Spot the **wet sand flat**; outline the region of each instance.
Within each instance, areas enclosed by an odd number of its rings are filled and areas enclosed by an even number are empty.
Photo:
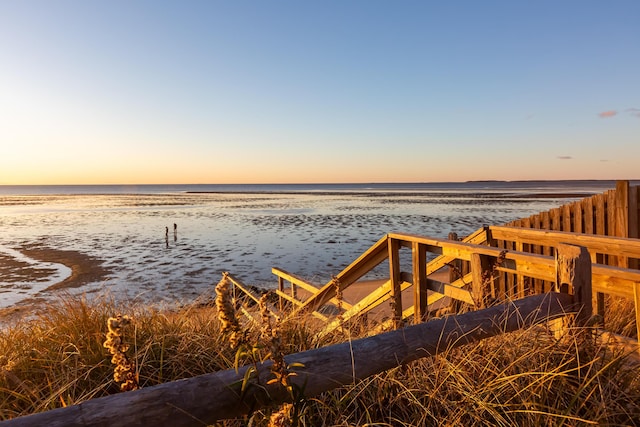
[[[145,303],[190,302],[204,293],[211,293],[223,272],[228,271],[248,285],[273,289],[278,283],[270,268],[278,267],[304,278],[311,283],[322,285],[336,275],[388,232],[398,232],[444,238],[453,231],[463,236],[487,224],[500,224],[558,206],[567,201],[554,195],[573,192],[554,193],[553,197],[532,197],[520,194],[470,193],[365,192],[361,193],[293,193],[108,194],[0,196],[0,303],[0,307],[14,305],[22,298],[53,299],[62,291],[74,294],[92,294],[104,292]],[[375,280],[388,276],[388,267],[380,266],[362,280]],[[20,255],[39,261],[33,264],[2,251],[4,247],[18,251]],[[64,265],[69,277],[62,277],[59,265]],[[3,295],[9,303],[1,304]]]

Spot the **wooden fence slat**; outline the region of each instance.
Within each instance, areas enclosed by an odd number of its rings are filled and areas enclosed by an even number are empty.
[[[389,269],[389,275],[391,283],[391,290],[390,294],[392,301],[392,314],[394,322],[394,327],[397,328],[401,327],[402,319],[402,300],[401,281],[402,283],[401,275],[399,253],[400,244],[398,240],[389,237],[388,249]]]
[[[610,190],[605,193],[606,197],[607,210],[606,225],[606,230],[605,234],[612,236],[617,236],[618,228],[616,222],[616,216],[617,212],[616,203],[617,200],[616,195],[616,190]],[[618,257],[614,255],[610,255],[606,257],[606,264],[611,265],[618,265]]]
[[[572,204],[565,204],[562,208],[562,223],[561,230],[570,232],[575,230],[575,227],[573,223],[572,210]]]
[[[583,214],[582,205],[579,201],[572,204],[574,220],[574,226],[573,231],[577,233],[584,233]]]

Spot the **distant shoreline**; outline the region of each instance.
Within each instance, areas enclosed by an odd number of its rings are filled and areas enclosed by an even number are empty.
[[[372,196],[385,194],[424,195],[468,194],[472,195],[497,194],[517,195],[521,197],[582,197],[615,188],[617,180],[542,180],[520,181],[497,181],[439,182],[424,182],[352,183],[282,184],[154,184],[132,185],[0,185],[0,196],[39,195],[107,195],[120,194],[124,195],[149,194],[217,194],[221,193],[232,194],[322,194],[365,195]],[[640,184],[640,180],[628,180],[633,185]]]

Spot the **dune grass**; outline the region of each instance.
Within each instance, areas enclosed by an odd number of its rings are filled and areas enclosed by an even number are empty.
[[[487,339],[476,344],[448,351],[436,357],[423,359],[368,378],[358,383],[308,398],[296,406],[294,419],[273,417],[272,425],[329,426],[377,425],[383,426],[463,425],[467,426],[610,425],[640,425],[640,368],[622,353],[600,346],[590,334],[572,334],[558,341],[539,326]],[[104,299],[88,302],[80,298],[67,297],[57,301],[34,319],[21,321],[0,330],[0,416],[2,420],[73,404],[121,391],[113,377],[114,369],[109,351],[103,346],[109,317],[119,314],[130,316],[133,322],[123,329],[122,339],[129,345],[127,356],[135,363],[138,383],[143,387],[234,367],[237,352],[230,346],[214,305],[195,304],[174,312]],[[278,324],[283,352],[292,353],[345,340],[336,333],[322,341],[316,341],[317,322],[302,318]],[[220,425],[266,425],[280,407],[262,409],[244,419],[222,421]],[[261,324],[242,321],[241,325],[250,344],[260,342]]]

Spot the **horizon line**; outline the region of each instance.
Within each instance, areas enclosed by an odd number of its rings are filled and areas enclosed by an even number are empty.
[[[404,184],[454,184],[477,183],[513,183],[536,182],[581,182],[640,181],[640,178],[636,179],[587,179],[523,179],[511,180],[489,179],[454,181],[365,181],[343,182],[264,182],[212,183],[87,183],[81,184],[77,183],[73,184],[67,183],[45,184],[12,184],[0,183],[0,186],[37,186],[41,187],[46,186],[169,186],[173,185],[178,186],[185,186],[192,185],[196,186],[207,185],[262,185],[266,186],[271,185],[356,185]]]

